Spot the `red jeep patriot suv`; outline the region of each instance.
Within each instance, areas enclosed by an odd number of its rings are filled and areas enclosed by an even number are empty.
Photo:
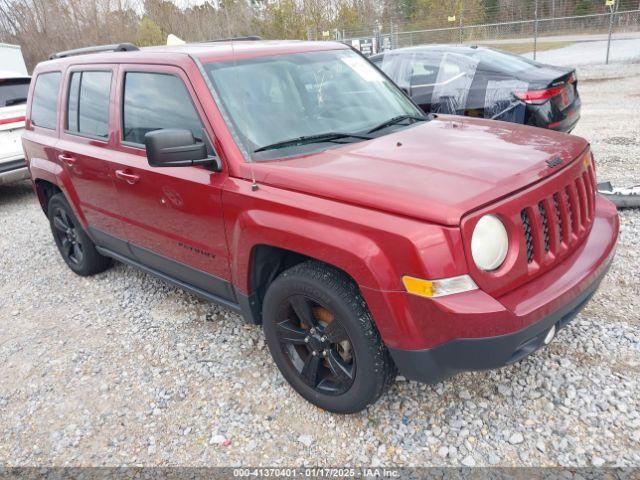
[[[189,291],[241,313],[247,321],[262,325],[274,361],[293,388],[310,402],[333,412],[355,412],[374,402],[393,381],[397,371],[408,378],[433,383],[464,370],[493,368],[516,362],[552,340],[556,330],[566,325],[594,293],[612,259],[619,226],[615,206],[596,194],[594,160],[586,141],[574,136],[501,122],[442,115],[425,117],[410,99],[362,56],[340,43],[236,41],[141,49],[125,44],[58,53],[36,67],[30,89],[23,143],[33,183],[63,259],[76,274],[91,275],[105,270],[112,259],[131,264]]]

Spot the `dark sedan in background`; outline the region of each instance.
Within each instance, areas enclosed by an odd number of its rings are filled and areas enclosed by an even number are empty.
[[[566,132],[570,132],[579,120],[581,103],[577,89],[577,77],[574,69],[546,65],[509,53],[484,47],[460,45],[427,45],[387,51],[369,59],[389,76],[427,113],[445,113],[471,116],[520,123]]]

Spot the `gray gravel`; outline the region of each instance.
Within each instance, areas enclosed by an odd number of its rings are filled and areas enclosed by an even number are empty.
[[[596,40],[578,41],[562,48],[538,51],[536,57],[537,61],[553,65],[587,65],[604,64],[606,60],[607,42],[605,38],[601,40]],[[640,40],[636,31],[632,33],[624,34],[636,38],[619,38],[613,37],[610,48],[609,63],[623,62],[627,63],[640,61]],[[533,52],[523,55],[529,58],[533,58]]]
[[[71,274],[57,254],[46,222],[28,184],[0,189],[0,465],[301,465],[305,463],[335,465],[505,465],[640,466],[640,211],[621,212],[622,230],[616,261],[598,293],[579,317],[548,347],[517,364],[497,371],[464,374],[434,387],[401,380],[377,404],[359,415],[341,416],[325,413],[299,398],[283,380],[268,355],[260,328],[243,324],[239,316],[166,285],[145,274],[122,265],[87,280]],[[640,183],[640,65],[615,66],[579,70],[584,115],[575,133],[590,139],[598,162],[598,177],[628,184]]]

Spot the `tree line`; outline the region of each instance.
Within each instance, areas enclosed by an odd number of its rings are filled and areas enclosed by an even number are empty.
[[[31,68],[54,52],[91,45],[128,42],[141,46],[165,44],[167,34],[172,33],[187,41],[201,41],[245,35],[258,35],[268,39],[335,39],[342,35],[371,34],[376,30],[389,31],[393,25],[400,29],[435,28],[450,26],[462,17],[466,25],[533,18],[536,0],[206,0],[202,3],[184,0],[0,0],[0,42],[21,44],[27,66]],[[538,0],[538,14],[546,17],[605,12],[604,0]],[[622,5],[627,3],[634,8],[639,8],[639,0],[618,0]]]

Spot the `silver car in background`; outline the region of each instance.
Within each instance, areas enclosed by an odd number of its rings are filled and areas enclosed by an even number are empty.
[[[24,128],[26,102],[30,79],[19,46],[4,44],[0,44],[0,185],[12,183],[29,178],[29,174],[26,165],[21,140],[21,135]]]

